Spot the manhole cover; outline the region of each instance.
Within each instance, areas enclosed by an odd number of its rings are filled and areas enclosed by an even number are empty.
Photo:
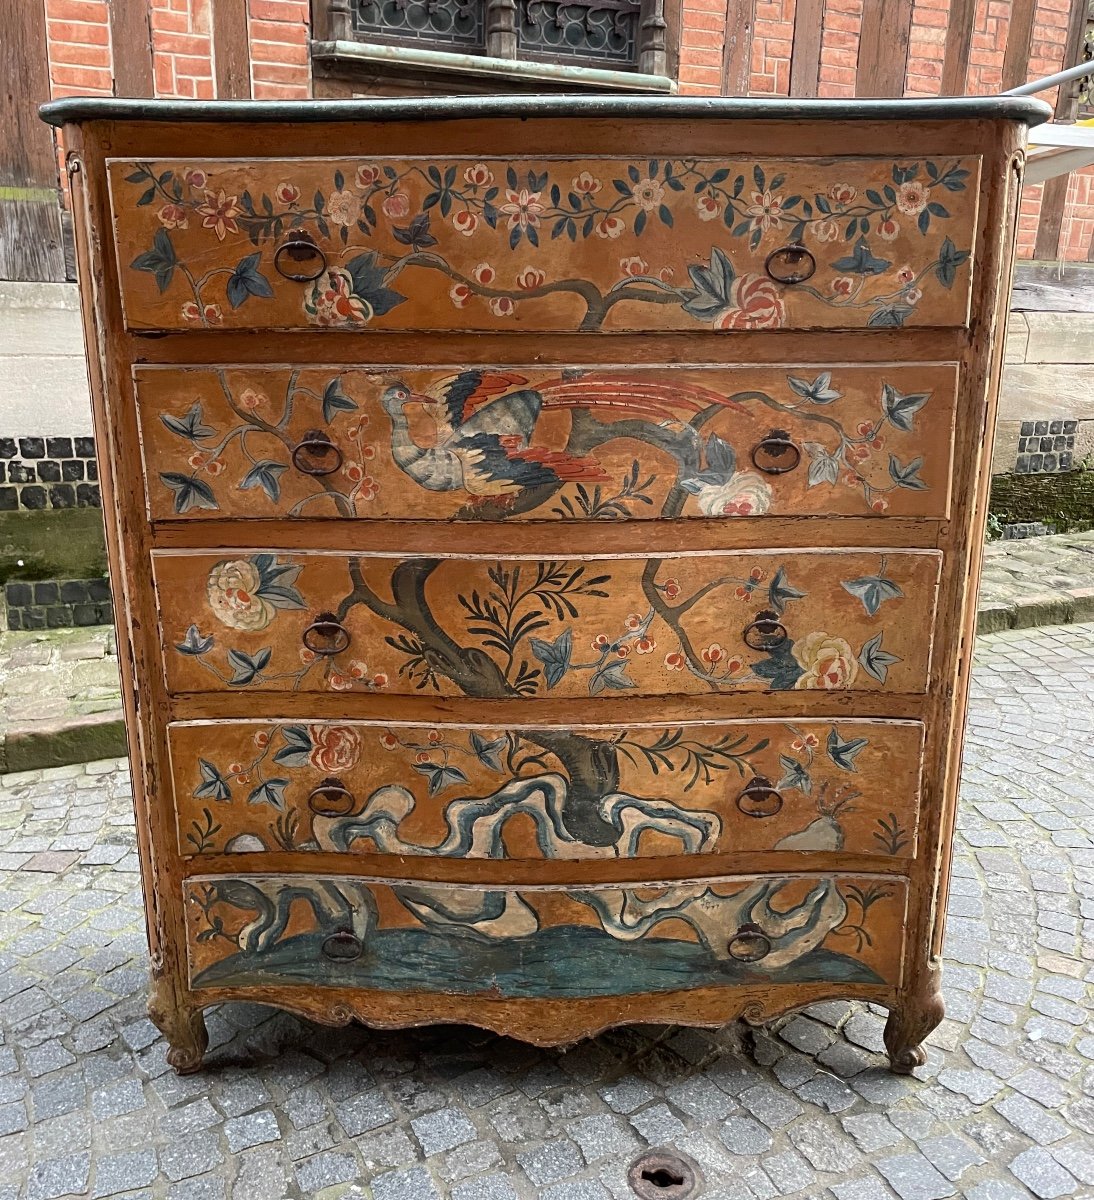
[[[663,1149],[656,1149],[641,1154],[631,1165],[628,1172],[628,1181],[635,1194],[643,1200],[682,1200],[695,1194],[701,1179],[698,1168],[688,1157],[672,1151]]]

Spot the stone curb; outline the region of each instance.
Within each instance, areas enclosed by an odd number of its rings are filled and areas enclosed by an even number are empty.
[[[101,759],[126,757],[127,751],[122,710],[118,708],[86,716],[75,716],[33,726],[10,728],[0,740],[0,774],[62,766]],[[984,599],[978,611],[977,634],[982,635],[1017,629],[1094,621],[1094,590],[1094,586],[1065,592],[1053,591],[1030,595],[1010,604]]]

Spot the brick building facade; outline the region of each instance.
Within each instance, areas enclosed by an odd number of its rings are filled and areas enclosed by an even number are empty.
[[[670,74],[684,93],[847,96],[877,94],[870,45],[887,46],[889,18],[908,21],[907,55],[901,59],[904,95],[931,96],[943,93],[949,35],[952,59],[954,12],[964,9],[971,27],[950,90],[984,94],[1061,69],[1075,46],[1074,4],[1086,9],[1084,0],[668,0]],[[312,51],[312,0],[138,0],[151,38],[151,83],[159,97],[212,98],[218,94],[218,18],[227,7],[236,10],[229,19],[246,24],[249,82],[243,91],[262,99],[305,99],[320,91]],[[122,44],[111,45],[119,27],[115,0],[25,0],[45,5],[50,88],[54,97],[75,94],[132,94],[119,84],[124,67]],[[1051,201],[1060,208],[1060,255],[1072,261],[1094,257],[1094,169],[1074,174]],[[1019,233],[1020,255],[1033,256],[1041,216],[1043,184],[1026,190]],[[1042,239],[1041,254],[1055,238]]]

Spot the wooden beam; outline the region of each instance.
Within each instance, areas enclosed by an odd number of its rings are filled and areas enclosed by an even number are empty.
[[[1036,15],[1036,0],[1012,0],[1002,74],[1002,91],[1019,86],[1027,81],[1032,34]]]
[[[251,68],[249,50],[248,0],[213,0],[212,13],[212,39],[217,99],[246,99],[251,97]]]
[[[968,65],[976,16],[977,0],[951,0],[945,45],[941,84],[941,95],[959,95],[965,93]]]
[[[904,94],[907,70],[912,14],[915,0],[875,0],[864,5],[860,31],[856,93],[859,97],[898,97]]]
[[[793,41],[790,68],[790,79],[789,94],[796,97],[814,97],[818,96],[819,76],[825,0],[797,0],[795,11]]]
[[[150,5],[148,0],[110,0],[110,19],[111,37],[113,48],[114,94],[119,97],[136,98],[151,97],[155,95],[150,17]]]
[[[751,88],[752,36],[753,32],[755,0],[728,0],[722,76],[722,94],[729,96],[747,96]]]

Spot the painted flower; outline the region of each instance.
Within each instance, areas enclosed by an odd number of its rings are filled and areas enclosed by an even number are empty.
[[[204,305],[202,312],[202,316],[205,323],[209,325],[221,325],[223,322],[223,313],[220,305],[213,303]]]
[[[206,185],[208,177],[206,172],[193,168],[186,168],[183,173],[183,177],[186,183],[192,188],[198,190],[203,190]]]
[[[236,196],[227,196],[224,190],[204,192],[204,203],[198,206],[195,211],[202,219],[203,227],[214,230],[218,239],[222,241],[228,232],[234,234],[238,232],[238,226],[235,219],[243,210],[238,204]]]
[[[350,690],[353,686],[353,680],[342,673],[333,669],[328,673],[327,680],[331,688],[338,690]]]
[[[720,205],[715,197],[710,194],[703,194],[696,200],[697,212],[701,220],[708,221],[712,220],[718,217],[722,211]]]
[[[676,671],[683,670],[686,664],[686,659],[683,653],[679,652],[671,652],[665,656],[664,665],[667,669]]]
[[[499,211],[507,216],[508,229],[536,227],[539,225],[543,207],[539,192],[531,192],[525,187],[518,191],[510,190],[506,191],[507,202],[499,206]]]
[[[302,647],[299,652],[299,656],[302,663],[309,665],[315,662],[317,657],[315,653],[305,647]]]
[[[889,216],[880,222],[877,229],[878,234],[883,240],[892,241],[899,235],[900,228],[899,223]]]
[[[587,171],[583,171],[571,180],[571,184],[572,190],[580,194],[591,195],[600,191],[602,186],[601,181]]]
[[[372,678],[371,685],[373,689],[382,690],[388,686],[389,680],[387,673],[377,673]]]
[[[385,215],[393,219],[403,219],[409,215],[411,208],[410,197],[404,192],[395,192],[385,198],[381,206]]]
[[[468,210],[459,210],[453,214],[452,225],[457,232],[464,236],[471,236],[476,230],[480,219],[473,213]]]
[[[813,226],[813,234],[818,241],[823,242],[829,242],[837,239],[839,235],[839,228],[836,222],[829,218],[817,220]]]
[[[265,748],[270,743],[270,734],[265,731],[259,731],[254,734],[253,740],[255,745],[260,748]]]
[[[807,748],[811,750],[819,747],[819,739],[815,734],[809,733],[795,739],[791,743],[791,750],[797,752]]]
[[[708,669],[713,670],[723,659],[727,657],[727,651],[717,643],[713,643],[701,651],[701,657],[704,663],[708,664]]]
[[[751,228],[766,232],[781,225],[783,197],[765,190],[752,193],[752,202],[745,210],[746,215],[751,218]]]
[[[850,184],[843,182],[837,182],[829,186],[828,193],[829,198],[835,203],[843,205],[849,204],[854,201],[857,195],[857,189]]]
[[[909,265],[905,265],[897,270],[897,280],[902,284],[910,284],[915,278],[915,272]]]
[[[423,751],[418,751],[414,757],[414,761],[418,763],[427,763],[431,761],[431,756],[429,752]]]
[[[626,617],[624,623],[626,628],[631,631],[635,631],[642,627],[643,618],[640,614],[632,613]]]
[[[669,578],[660,586],[667,599],[674,600],[679,596],[681,589],[678,581],[674,578]]]
[[[871,503],[872,510],[880,513],[886,511],[889,507],[889,503],[887,499],[883,497],[876,497]]]
[[[157,216],[162,225],[167,229],[178,228],[184,229],[188,227],[188,215],[187,210],[178,204],[169,203],[162,206],[158,211]]]
[[[261,582],[258,568],[248,559],[223,560],[213,566],[208,577],[206,590],[209,606],[215,617],[227,627],[252,632],[266,628],[276,614],[274,606],[256,594]]]
[[[184,320],[191,323],[200,323],[202,315],[202,309],[195,301],[187,301],[181,307],[181,315]]]
[[[467,184],[474,187],[487,187],[494,181],[493,173],[486,164],[478,163],[466,168],[464,172],[464,179]]]
[[[595,225],[595,234],[602,239],[616,239],[622,234],[625,228],[624,220],[614,216],[606,216]]]
[[[494,315],[500,317],[510,317],[515,315],[516,309],[516,305],[514,301],[508,297],[496,297],[489,300],[489,306]]]
[[[450,298],[455,306],[459,308],[465,307],[470,300],[473,294],[470,288],[466,285],[462,283],[456,283],[449,291]]]
[[[903,294],[903,298],[908,304],[913,305],[917,304],[922,298],[922,290],[918,288],[907,288]]]
[[[921,181],[911,180],[900,184],[897,190],[896,208],[903,214],[913,216],[917,215],[926,208],[929,197],[929,188]]]
[[[615,647],[615,653],[618,658],[627,658],[630,653],[630,646],[626,642]]]
[[[750,602],[753,594],[754,588],[748,584],[736,586],[734,593],[735,598],[744,602]]]
[[[528,290],[533,290],[539,288],[544,284],[546,277],[545,272],[539,269],[530,267],[526,267],[517,275],[516,282],[521,289]]]
[[[749,576],[752,581],[757,583],[763,580],[766,576],[767,572],[762,567],[754,567],[749,571]]]
[[[355,499],[361,501],[370,502],[376,499],[379,493],[380,487],[378,482],[370,475],[364,475],[355,491]]]
[[[367,301],[353,293],[353,279],[349,272],[343,268],[335,266],[329,268],[313,282],[305,293],[303,306],[312,323],[321,326],[339,326],[366,325],[373,317],[373,308]]]
[[[853,652],[847,640],[820,631],[809,634],[793,643],[791,652],[803,671],[795,685],[795,689],[836,689],[850,686],[857,676],[858,666]]]
[[[291,205],[295,203],[299,200],[300,194],[299,188],[292,184],[287,182],[281,182],[275,190],[275,197],[281,203],[287,205]]]
[[[593,650],[601,651],[607,648],[611,644],[611,640],[604,634],[598,634],[591,642],[591,646]]]
[[[342,466],[342,472],[352,484],[358,484],[364,477],[364,471],[362,465],[352,461]]]
[[[252,412],[268,404],[269,400],[267,395],[250,388],[244,390],[239,399],[239,403],[240,407]]]
[[[396,750],[400,745],[399,738],[389,730],[380,735],[380,744],[385,751],[392,752]]]
[[[636,653],[643,655],[648,654],[654,651],[656,647],[656,641],[648,637],[643,637],[635,640],[635,647]]]
[[[623,258],[620,263],[620,267],[621,271],[624,276],[642,276],[648,274],[648,263],[640,257],[633,256],[631,257]]]
[[[749,472],[736,475],[725,483],[705,485],[697,495],[697,501],[701,512],[709,516],[755,516],[765,514],[770,507],[772,496],[771,488],[761,476]]]
[[[493,283],[496,278],[496,273],[493,267],[489,264],[484,262],[479,264],[473,268],[472,273],[473,278],[481,285],[488,286]]]
[[[633,195],[639,206],[646,211],[653,211],[659,208],[664,199],[664,186],[656,180],[648,179],[635,184],[633,190]]]
[[[835,278],[831,284],[832,291],[837,296],[850,296],[856,287],[854,278],[849,276],[841,276]]]
[[[772,280],[757,274],[744,274],[735,281],[731,290],[731,305],[715,316],[713,327],[717,330],[780,328],[784,322],[785,312],[782,296],[778,287]]]
[[[356,186],[361,189],[367,189],[373,186],[381,177],[382,171],[379,165],[372,163],[358,165],[355,175]]]
[[[319,724],[307,726],[313,746],[309,759],[310,765],[317,770],[330,774],[349,770],[356,765],[360,757],[361,741],[359,732],[352,726]]]
[[[354,223],[357,218],[359,207],[359,200],[348,188],[333,192],[329,197],[327,203],[327,211],[332,223],[338,226],[347,227]]]
[[[188,457],[187,461],[193,470],[203,470],[214,477],[224,471],[224,463],[214,456],[198,451]]]

